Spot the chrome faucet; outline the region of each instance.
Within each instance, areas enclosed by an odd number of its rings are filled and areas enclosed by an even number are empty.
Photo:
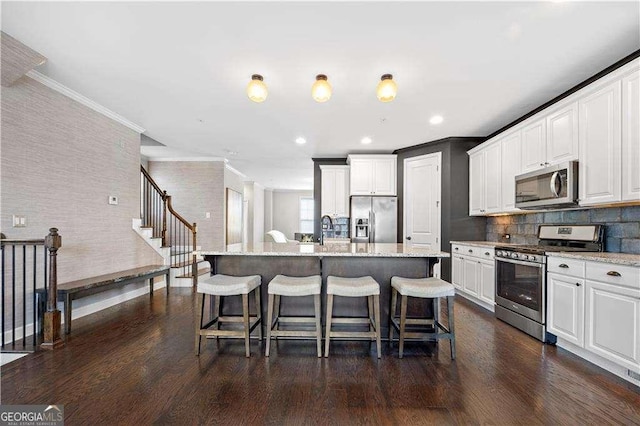
[[[325,232],[328,230],[333,228],[333,222],[332,218],[328,215],[324,215],[321,219],[321,230],[320,241],[320,245],[324,245]],[[326,220],[328,220],[328,224],[327,222]]]

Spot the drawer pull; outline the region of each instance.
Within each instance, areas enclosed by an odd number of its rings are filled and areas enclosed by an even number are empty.
[[[455,247],[454,250],[457,251],[460,249],[457,247]]]
[[[568,265],[563,263],[564,264],[560,264],[559,267],[562,268],[569,268],[569,267]]]
[[[581,286],[581,283],[576,283],[576,286],[579,287]]]
[[[473,250],[471,249],[468,250],[469,253],[473,253]]]
[[[490,252],[485,252],[484,254],[487,256],[491,255],[490,254]]]
[[[610,276],[621,277],[621,274],[619,272],[615,271],[610,271],[606,273]]]

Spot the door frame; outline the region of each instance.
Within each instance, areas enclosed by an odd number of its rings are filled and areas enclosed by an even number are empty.
[[[403,227],[402,229],[403,233],[402,237],[404,245],[406,243],[407,227],[407,203],[408,199],[407,194],[407,180],[408,162],[417,161],[430,158],[437,158],[438,175],[437,198],[438,203],[437,212],[437,230],[438,246],[439,250],[442,250],[442,217],[441,219],[442,203],[441,197],[442,193],[442,151],[413,157],[405,158],[403,162]],[[436,266],[440,264],[439,262]]]

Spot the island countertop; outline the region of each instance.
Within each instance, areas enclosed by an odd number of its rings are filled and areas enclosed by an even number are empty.
[[[267,243],[248,245],[236,244],[227,246],[225,250],[204,250],[196,252],[203,256],[289,256],[334,257],[363,257],[414,258],[447,258],[451,255],[446,252],[415,247],[404,244],[382,243],[334,243],[322,245],[307,243]]]

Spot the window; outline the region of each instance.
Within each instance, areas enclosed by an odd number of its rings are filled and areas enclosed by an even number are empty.
[[[302,233],[314,233],[314,199],[311,197],[300,197],[299,232]]]

